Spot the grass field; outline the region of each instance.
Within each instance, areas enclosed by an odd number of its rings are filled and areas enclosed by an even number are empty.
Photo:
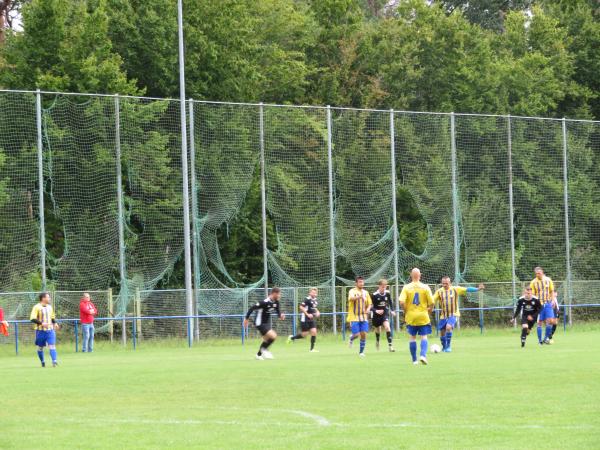
[[[600,329],[589,329],[557,333],[554,346],[539,347],[532,338],[525,349],[520,348],[517,330],[490,331],[481,337],[477,331],[461,331],[454,341],[454,353],[430,355],[430,366],[411,366],[404,336],[395,340],[398,353],[374,352],[372,334],[363,360],[338,339],[330,337],[318,341],[319,354],[309,354],[307,340],[288,345],[282,340],[273,344],[274,361],[254,361],[257,340],[243,347],[236,343],[199,344],[192,349],[142,345],[137,351],[112,349],[106,346],[93,354],[77,354],[65,349],[60,355],[60,368],[39,368],[34,348],[23,348],[21,357],[10,356],[4,348],[0,354],[0,448],[305,448],[511,448],[600,448]]]

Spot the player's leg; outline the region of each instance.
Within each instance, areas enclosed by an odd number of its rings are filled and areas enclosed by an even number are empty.
[[[389,320],[386,319],[384,322],[384,328],[386,332],[386,335],[388,344],[388,348],[390,352],[395,352],[395,349],[393,348],[392,341],[392,335]]]
[[[311,340],[310,341],[310,351],[312,352],[316,352],[319,351],[314,348],[316,343],[317,332],[317,328],[315,327],[314,327],[310,329]]]
[[[288,340],[288,342],[292,342],[292,341],[301,339],[305,338],[308,333],[308,331],[305,331],[304,328],[304,324],[302,324],[302,331],[298,333],[295,335],[289,335]]]
[[[417,346],[416,339],[417,331],[417,327],[410,325],[406,324],[406,328],[409,335],[409,349],[413,364],[418,364],[417,357]]]
[[[36,337],[35,344],[37,347],[37,353],[38,357],[40,360],[42,367],[45,367],[44,348],[46,344],[45,332],[41,330],[36,330]]]
[[[259,350],[258,356],[261,356],[266,359],[273,359],[273,355],[271,353],[268,349],[277,338],[277,334],[273,329],[269,329],[263,336],[263,341]]]
[[[441,345],[442,347],[443,352],[446,348],[446,329],[447,319],[440,319],[437,325],[437,328],[439,332]]]
[[[446,321],[445,332],[445,338],[446,348],[443,350],[446,352],[450,352],[452,351],[451,346],[451,342],[453,334],[454,327],[456,326],[456,316],[451,316],[453,317],[449,317]]]
[[[359,322],[351,322],[351,335],[349,339],[349,346],[351,349],[353,345],[353,341],[359,336],[359,332],[360,328]]]
[[[366,344],[366,339],[367,333],[369,329],[369,322],[367,321],[362,321],[364,322],[359,322],[360,326],[359,331],[360,339],[359,356],[364,357],[364,352]]]
[[[380,346],[380,340],[381,330],[381,326],[377,325],[376,324],[374,319],[374,326],[376,341],[376,349],[379,350]]]
[[[426,332],[425,333],[423,326],[421,329],[423,334],[421,334],[420,355],[420,360],[422,364],[427,365],[428,363],[426,356],[427,356],[428,344],[428,338]]]
[[[538,318],[537,327],[537,333],[539,344],[543,344],[542,326],[543,322],[542,317]],[[543,313],[544,312],[540,313],[543,314]]]
[[[554,321],[555,316],[554,309],[549,303],[545,308],[545,322],[546,326],[545,329],[544,344],[550,344],[550,340],[552,335],[552,328]]]
[[[50,330],[48,333],[48,337],[47,342],[52,362],[53,367],[57,367],[57,361],[56,340],[56,334],[54,330]]]
[[[528,323],[524,323],[522,324],[521,339],[521,347],[524,347],[526,342],[527,337],[529,333],[529,327]]]

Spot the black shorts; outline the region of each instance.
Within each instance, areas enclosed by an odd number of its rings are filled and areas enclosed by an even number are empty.
[[[384,314],[380,315],[375,312],[373,312],[372,322],[372,326],[374,327],[378,327],[383,326],[384,322],[388,321],[389,323],[389,315],[386,311]]]
[[[263,324],[256,326],[256,328],[261,334],[263,336],[273,329],[272,328],[271,324]]]
[[[533,320],[528,320],[526,314],[523,314],[521,321],[521,324],[524,325],[526,324],[527,325],[529,330],[533,329],[537,322],[537,316],[532,316]]]
[[[309,329],[316,328],[317,328],[316,323],[316,321],[312,320],[307,320],[303,322],[301,322],[301,331],[303,332],[307,332],[311,330]]]

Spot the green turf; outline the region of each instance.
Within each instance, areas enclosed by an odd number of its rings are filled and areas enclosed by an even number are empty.
[[[579,448],[597,448],[600,444],[600,342],[597,328],[558,334],[555,345],[540,348],[533,339],[521,350],[517,331],[463,332],[455,338],[453,354],[430,355],[430,366],[411,366],[404,338],[396,340],[397,354],[373,351],[373,335],[369,336],[367,358],[361,359],[338,339],[332,337],[319,340],[320,354],[308,354],[306,340],[288,346],[281,339],[272,346],[276,361],[253,361],[256,340],[243,347],[236,343],[201,344],[192,349],[141,344],[137,351],[117,351],[105,346],[93,354],[76,354],[63,349],[60,368],[39,368],[33,348],[23,348],[21,357],[10,356],[5,345],[0,354],[0,448],[317,448]]]

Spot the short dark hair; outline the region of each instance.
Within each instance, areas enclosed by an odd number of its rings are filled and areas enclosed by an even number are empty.
[[[364,280],[364,277],[360,276],[356,276],[355,280],[356,282],[360,280]]]
[[[271,289],[271,293],[280,293],[281,291],[282,290],[278,287],[274,287]]]
[[[38,295],[38,300],[40,301],[45,297],[49,295],[49,293],[47,292],[43,292]]]

